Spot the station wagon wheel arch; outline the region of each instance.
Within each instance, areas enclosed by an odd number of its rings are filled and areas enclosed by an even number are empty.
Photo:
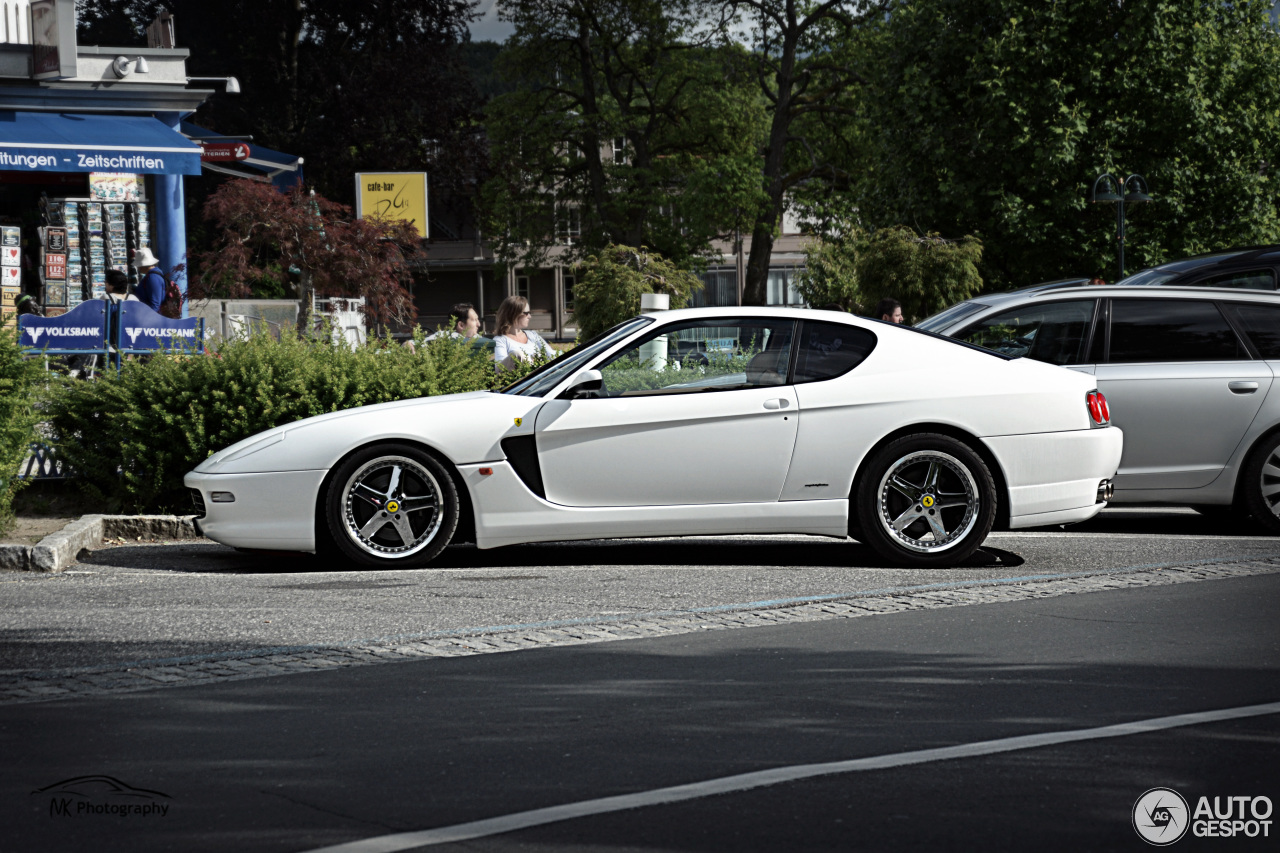
[[[960,441],[981,458],[993,478],[997,497],[996,515],[993,530],[1008,530],[1009,520],[1009,496],[1006,476],[999,462],[981,440],[966,431],[952,425],[935,423],[920,423],[900,428],[888,434],[868,450],[860,461],[850,486],[849,496],[850,506],[850,535],[858,539],[855,505],[856,492],[865,475],[868,462],[885,446],[908,435],[927,433],[941,434]]]

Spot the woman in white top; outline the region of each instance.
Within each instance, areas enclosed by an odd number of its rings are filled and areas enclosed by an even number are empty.
[[[501,362],[509,356],[528,361],[542,354],[551,359],[556,354],[547,343],[535,332],[527,329],[531,315],[526,298],[518,296],[510,296],[505,299],[498,308],[496,319],[497,331],[494,354],[495,361]]]

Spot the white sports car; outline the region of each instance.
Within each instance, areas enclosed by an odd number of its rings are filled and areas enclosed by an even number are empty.
[[[922,565],[953,565],[976,550],[995,524],[1016,528],[1084,521],[1102,509],[1121,456],[1122,438],[1090,376],[1026,359],[1017,360],[928,333],[836,312],[732,307],[676,310],[636,317],[569,352],[498,393],[480,392],[400,401],[322,415],[268,430],[212,455],[184,478],[197,506],[199,528],[207,538],[240,548],[327,552],[335,548],[353,562],[370,567],[414,567],[426,564],[452,542],[474,541],[481,549],[536,541],[711,534],[805,533],[862,540],[892,561]]]

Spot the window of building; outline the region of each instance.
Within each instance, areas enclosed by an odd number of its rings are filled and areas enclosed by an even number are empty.
[[[620,165],[627,165],[629,162],[625,137],[615,137],[612,142],[612,158],[614,163]]]
[[[576,205],[560,205],[557,209],[557,223],[560,239],[567,244],[573,244],[580,241],[582,233],[582,223],[581,208]]]
[[[576,283],[576,275],[565,273],[562,278],[564,291],[565,309],[568,313],[573,313],[575,309],[574,290]]]
[[[1178,362],[1236,360],[1249,358],[1247,351],[1214,302],[1196,300],[1118,299],[1112,301],[1109,362],[1116,363]]]
[[[713,270],[703,273],[699,276],[703,283],[703,288],[693,294],[690,304],[691,307],[708,307],[731,306],[738,304],[737,274],[732,270]]]
[[[516,295],[524,298],[528,301],[530,290],[530,283],[529,276],[525,275],[517,275],[516,280]]]
[[[768,273],[767,284],[767,305],[804,307],[805,303],[795,286],[795,280],[799,270],[788,268],[771,268]]]

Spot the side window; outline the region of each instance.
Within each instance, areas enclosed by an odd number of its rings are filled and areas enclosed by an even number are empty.
[[[1116,363],[1213,361],[1249,359],[1247,351],[1216,305],[1211,301],[1150,299],[1142,300],[1115,299],[1112,304],[1109,362]]]
[[[1095,311],[1096,300],[1088,299],[1024,305],[981,320],[954,337],[1013,357],[1025,357],[1057,365],[1080,364],[1086,361],[1085,350]]]
[[[1262,358],[1270,360],[1280,358],[1280,305],[1236,304],[1227,309],[1233,312],[1240,325]]]
[[[831,379],[847,373],[863,361],[875,347],[876,337],[871,331],[855,326],[826,322],[804,321],[798,343],[798,351],[794,383],[800,383]]]
[[[619,397],[734,390],[785,384],[792,350],[795,321],[766,318],[711,318],[658,328],[635,345],[599,366],[603,377],[603,387],[598,396]]]
[[[1192,286],[1201,287],[1217,287],[1272,291],[1276,290],[1276,280],[1274,271],[1269,269],[1260,270],[1234,271],[1229,273],[1221,274],[1194,282]]]

